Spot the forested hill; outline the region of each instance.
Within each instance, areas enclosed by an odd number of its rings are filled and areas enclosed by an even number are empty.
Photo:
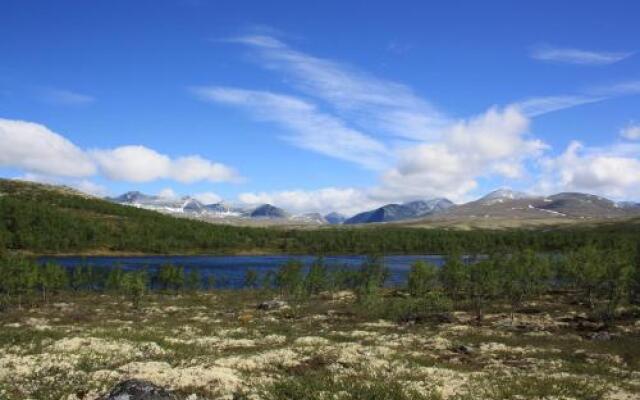
[[[470,252],[488,252],[502,248],[529,247],[542,250],[552,250],[577,247],[590,242],[605,247],[622,244],[635,246],[640,238],[640,226],[637,222],[615,223],[594,227],[583,226],[550,230],[460,231],[392,227],[309,229],[260,228],[219,225],[172,217],[154,212],[115,204],[99,199],[86,196],[67,188],[0,179],[0,250],[26,251],[38,254],[65,253],[79,254],[120,252],[141,253],[197,253],[222,254],[254,252],[274,253],[342,254],[439,253],[455,249]]]

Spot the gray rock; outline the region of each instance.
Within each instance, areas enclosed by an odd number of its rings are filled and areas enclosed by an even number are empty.
[[[109,393],[97,399],[98,400],[178,400],[178,398],[173,392],[153,384],[153,383],[147,381],[131,379],[118,383]]]
[[[257,308],[260,310],[273,310],[282,308],[286,306],[287,304],[286,302],[279,300],[269,300],[271,301],[266,301],[259,304],[258,304]]]
[[[466,345],[460,345],[455,347],[452,350],[455,352],[467,355],[470,355],[474,353],[474,349]]]
[[[599,331],[601,332],[596,332],[588,335],[588,338],[592,340],[603,341],[608,341],[612,339],[611,335],[609,332],[605,331]]]

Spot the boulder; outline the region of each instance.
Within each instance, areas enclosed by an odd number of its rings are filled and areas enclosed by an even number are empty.
[[[274,310],[283,308],[287,306],[287,303],[283,301],[279,300],[269,300],[258,304],[257,308],[260,310]]]
[[[146,381],[133,379],[121,382],[114,386],[109,393],[97,399],[98,400],[178,400],[178,397],[171,391],[155,385],[153,383]]]

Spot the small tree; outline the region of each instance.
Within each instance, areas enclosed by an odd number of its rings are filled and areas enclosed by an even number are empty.
[[[109,271],[106,280],[105,285],[105,289],[108,291],[117,292],[121,290],[123,286],[124,282],[125,272],[120,268],[114,268]]]
[[[361,300],[374,297],[378,294],[379,290],[383,286],[389,275],[389,271],[382,263],[379,257],[371,256],[365,261],[360,268],[358,275],[358,281],[356,289],[356,293]]]
[[[132,303],[132,305],[135,309],[139,308],[142,300],[147,290],[147,284],[148,280],[146,271],[136,271],[124,274],[121,289],[122,293],[129,298]]]
[[[602,259],[604,270],[602,277],[597,289],[597,296],[602,302],[599,313],[603,320],[607,322],[614,318],[617,307],[627,299],[632,281],[634,272],[633,259],[628,253],[621,249],[611,249]]]
[[[169,264],[165,264],[160,267],[157,278],[159,284],[163,289],[168,290],[179,290],[184,288],[186,280],[183,267],[179,267]]]
[[[441,268],[439,276],[444,290],[448,297],[454,301],[459,300],[462,296],[464,290],[469,278],[469,269],[462,260],[461,254],[455,250],[447,255],[444,265]]]
[[[475,313],[477,322],[481,322],[484,317],[484,312],[486,307],[489,302],[496,298],[500,288],[500,272],[497,267],[497,263],[495,259],[491,258],[470,264],[468,267],[469,274],[464,293],[468,298]]]
[[[186,285],[189,290],[194,292],[198,291],[201,287],[201,277],[200,273],[196,268],[192,268],[187,275],[186,280]]]
[[[258,272],[253,269],[247,269],[245,273],[243,287],[252,289],[257,287],[258,281]]]
[[[316,295],[322,291],[327,289],[328,283],[327,270],[321,257],[312,264],[306,276],[304,281],[304,285],[305,291],[307,295]]]
[[[525,301],[541,294],[546,290],[551,274],[550,266],[548,258],[537,254],[531,249],[517,252],[508,257],[500,258],[495,256],[494,261],[499,272],[503,294],[511,304],[511,318],[513,323],[514,313],[515,309],[521,307]]]
[[[416,297],[423,297],[434,290],[438,283],[438,270],[436,266],[421,260],[414,263],[411,267],[408,277],[408,289],[411,296]]]
[[[38,283],[44,303],[48,303],[48,294],[64,289],[68,284],[68,277],[65,269],[63,267],[50,263],[48,263],[41,267],[38,276]]]
[[[207,289],[210,291],[214,289],[215,289],[217,281],[215,275],[212,274],[207,277]]]
[[[299,296],[302,294],[303,286],[302,263],[296,260],[289,260],[278,270],[276,277],[276,286],[281,290],[282,294],[290,296]]]
[[[567,277],[571,280],[572,284],[580,291],[583,299],[587,304],[590,309],[595,308],[597,290],[604,277],[605,271],[602,255],[600,251],[593,246],[589,245],[572,252],[568,256],[565,264]]]

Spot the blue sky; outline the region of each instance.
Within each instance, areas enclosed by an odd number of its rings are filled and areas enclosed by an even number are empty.
[[[455,201],[468,200],[501,186],[541,193],[580,190],[616,198],[640,200],[640,25],[640,3],[627,1],[585,2],[578,7],[570,2],[462,2],[435,4],[416,1],[372,2],[351,1],[299,2],[263,2],[184,0],[164,1],[4,1],[0,7],[0,176],[69,184],[93,193],[108,195],[135,189],[167,195],[197,194],[201,199],[251,203],[271,202],[298,212],[339,210],[350,213],[388,202],[445,196]]]

